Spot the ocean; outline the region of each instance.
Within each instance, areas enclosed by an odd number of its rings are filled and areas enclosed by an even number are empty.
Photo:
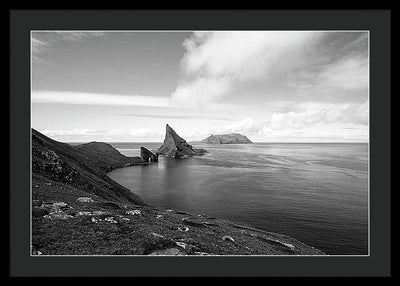
[[[115,170],[107,175],[140,196],[148,204],[158,207],[185,211],[195,214],[204,214],[241,223],[245,223],[257,228],[290,236],[331,255],[368,255],[368,143],[256,143],[239,145],[211,145],[195,144],[195,147],[207,149],[210,153],[203,156],[176,160],[166,159],[161,156],[159,162],[146,166],[134,166]],[[139,156],[140,146],[156,150],[162,143],[110,143],[126,156]]]

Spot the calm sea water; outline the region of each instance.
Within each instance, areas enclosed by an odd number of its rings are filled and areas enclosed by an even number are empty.
[[[285,234],[320,249],[328,254],[348,255],[353,254],[368,255],[368,144],[300,143],[261,143],[245,145],[196,145],[210,151],[208,155],[177,160],[160,158],[160,162],[146,166],[136,166],[119,169],[109,173],[110,177],[137,194],[145,201],[154,206],[185,211],[197,214],[205,214],[238,222],[243,222],[264,230]],[[129,156],[138,156],[140,145],[156,150],[162,143],[110,143],[122,153]]]

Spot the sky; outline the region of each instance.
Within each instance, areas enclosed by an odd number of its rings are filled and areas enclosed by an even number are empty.
[[[66,142],[162,142],[165,135],[165,127],[167,123],[182,137],[189,141],[201,140],[212,134],[241,133],[254,142],[369,142],[369,32],[341,31],[161,31],[32,31],[31,36],[31,126],[55,140]]]

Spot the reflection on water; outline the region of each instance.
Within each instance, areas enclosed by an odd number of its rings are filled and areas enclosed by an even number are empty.
[[[111,178],[130,189],[151,205],[219,217],[250,224],[259,228],[289,235],[330,254],[367,254],[368,250],[368,144],[265,144],[242,145],[198,145],[210,151],[206,156],[172,160],[161,157],[159,163],[146,166],[135,166],[116,170],[108,174]],[[116,145],[122,153],[133,156],[136,148],[144,144],[128,143],[123,147]],[[160,144],[148,143],[149,148],[157,149]]]

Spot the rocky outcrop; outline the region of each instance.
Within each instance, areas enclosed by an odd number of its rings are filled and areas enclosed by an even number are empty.
[[[140,157],[146,162],[158,162],[158,154],[151,151],[144,147],[141,147],[141,153]]]
[[[201,141],[201,143],[210,144],[249,144],[253,143],[245,136],[237,133],[229,133],[231,134],[212,135]]]
[[[190,156],[202,155],[207,152],[207,150],[201,149],[197,149],[193,148],[193,146],[189,144],[182,138],[167,124],[166,127],[166,133],[163,145],[158,149],[157,153],[162,154],[168,157],[179,158]]]
[[[106,172],[109,172],[115,169],[127,166],[138,165],[145,163],[140,157],[128,157],[122,154],[110,144],[102,142],[88,142],[90,143],[80,144],[73,147],[85,153],[89,158],[88,160],[92,161],[95,166]]]

